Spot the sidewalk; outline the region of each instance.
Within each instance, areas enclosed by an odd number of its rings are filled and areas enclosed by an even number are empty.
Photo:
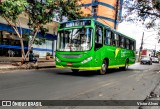
[[[46,60],[45,58],[37,58],[38,60],[37,64],[32,63],[32,62],[27,64],[21,65],[23,66],[19,65],[20,63],[21,58],[19,57],[0,57],[0,70],[12,70],[16,69],[14,70],[19,69],[33,69],[48,68],[55,68],[55,64],[54,59],[51,58],[50,60]]]

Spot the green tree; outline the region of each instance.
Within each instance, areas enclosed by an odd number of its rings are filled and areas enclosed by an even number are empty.
[[[74,20],[78,18],[82,18],[85,16],[82,16],[83,12],[81,10],[80,4],[81,0],[55,0],[55,2],[58,8],[59,7],[60,7],[59,10],[60,21],[62,21],[62,17],[64,16],[68,18],[69,20],[73,20],[74,18]]]
[[[16,33],[20,40],[21,47],[22,59],[26,58],[25,57],[24,47],[22,33],[21,23],[20,20],[19,15],[23,13],[26,9],[27,6],[28,8],[28,4],[26,0],[6,0],[0,4],[0,16],[4,18],[11,27],[12,25],[12,27]],[[20,30],[18,28],[19,26]]]
[[[56,11],[59,10],[61,11],[61,16],[67,16],[70,20],[70,18],[75,19],[80,17],[81,12],[79,7],[77,7],[78,5],[78,1],[76,0],[59,0],[45,0],[45,2],[44,2],[41,0],[5,0],[4,2],[0,3],[0,16],[6,20],[9,25],[13,28],[19,38],[21,44],[21,48],[22,62],[24,62],[25,61],[34,42],[37,43],[37,40],[35,41],[37,34],[38,33],[40,32],[44,34],[48,31],[47,30],[44,26],[45,25],[48,23],[52,22]],[[22,30],[22,23],[20,20],[20,16],[22,13],[26,13],[28,17],[29,21],[28,20],[28,25],[31,30],[31,32],[28,36],[32,36],[31,39],[28,52],[25,54],[24,50],[24,46],[23,41],[24,40]],[[69,3],[68,7],[67,4],[67,3]]]
[[[146,26],[147,29],[153,28],[158,31],[157,34],[160,34],[160,30],[159,28],[160,24],[157,23],[160,18],[160,0],[124,0],[124,5],[123,5],[125,13],[123,17],[123,20],[129,21],[133,21],[135,23],[143,22],[141,23]]]

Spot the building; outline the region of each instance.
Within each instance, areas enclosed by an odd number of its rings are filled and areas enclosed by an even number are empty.
[[[104,24],[107,25],[112,28],[117,29],[118,21],[120,20],[122,11],[122,6],[123,0],[82,0],[81,3],[82,6],[82,10],[85,16],[91,16],[95,19]]]
[[[12,27],[8,25],[8,24],[1,16],[0,19],[0,56],[8,56],[17,57],[21,57],[21,47],[19,39]],[[54,55],[54,52],[56,47],[55,45],[57,37],[55,34],[56,34],[58,25],[58,22],[54,22],[47,24],[46,27],[49,31],[48,32],[45,36],[40,33],[38,33],[37,38],[46,38],[45,43],[44,43],[41,45],[37,45],[33,44],[33,50],[34,54],[39,55],[41,57],[45,57],[47,52],[50,52],[50,54]],[[20,18],[22,29],[22,33],[25,34],[30,32],[30,30],[27,24],[28,23],[28,19],[27,15],[21,13]],[[29,42],[24,37],[24,42],[25,52],[27,52],[28,48],[28,44]]]

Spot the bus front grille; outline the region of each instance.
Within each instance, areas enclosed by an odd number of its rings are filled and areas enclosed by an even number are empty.
[[[79,54],[75,54],[73,55],[67,54],[62,54],[64,55],[60,55],[64,58],[79,58],[83,55]]]

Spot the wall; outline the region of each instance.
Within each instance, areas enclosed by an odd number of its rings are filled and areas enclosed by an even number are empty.
[[[54,39],[49,38],[49,39],[47,38],[45,43],[41,45],[35,45],[34,43],[33,47],[33,51],[35,54],[39,54],[41,58],[42,57],[46,56],[46,52],[51,52],[49,53],[54,54],[53,51],[55,49],[54,47],[56,46],[53,46],[55,42]],[[44,26],[50,31],[46,34],[50,34],[50,36],[54,34],[55,33],[57,33],[58,22],[51,22],[53,23],[49,23],[46,25]],[[28,22],[28,16],[24,14],[21,14],[20,17],[21,24],[22,28],[27,29],[29,29],[27,24]],[[0,16],[0,26],[2,26],[1,24],[9,25],[8,24],[2,17],[1,18]],[[12,49],[13,48],[14,48],[15,51],[15,48],[8,45],[9,46],[5,46],[8,51],[9,47]],[[1,45],[3,46],[0,46],[1,48],[4,47],[3,44],[0,44]],[[7,30],[6,31],[7,33]],[[5,34],[5,31],[4,32]],[[5,35],[4,36],[5,38]]]
[[[111,27],[112,28],[118,29],[116,28],[118,28],[117,24],[118,26],[118,21],[119,20],[115,21],[116,13],[116,8],[117,0],[82,0],[82,9],[83,13],[86,17],[89,16],[93,16],[93,18],[94,18],[102,23]],[[120,18],[121,11],[121,7],[120,6],[121,2],[123,2],[123,0],[119,0],[119,8],[118,8],[120,13],[116,15],[118,16],[117,18],[119,17]],[[96,6],[97,10],[96,8],[97,14],[95,15],[93,14],[93,10]]]

